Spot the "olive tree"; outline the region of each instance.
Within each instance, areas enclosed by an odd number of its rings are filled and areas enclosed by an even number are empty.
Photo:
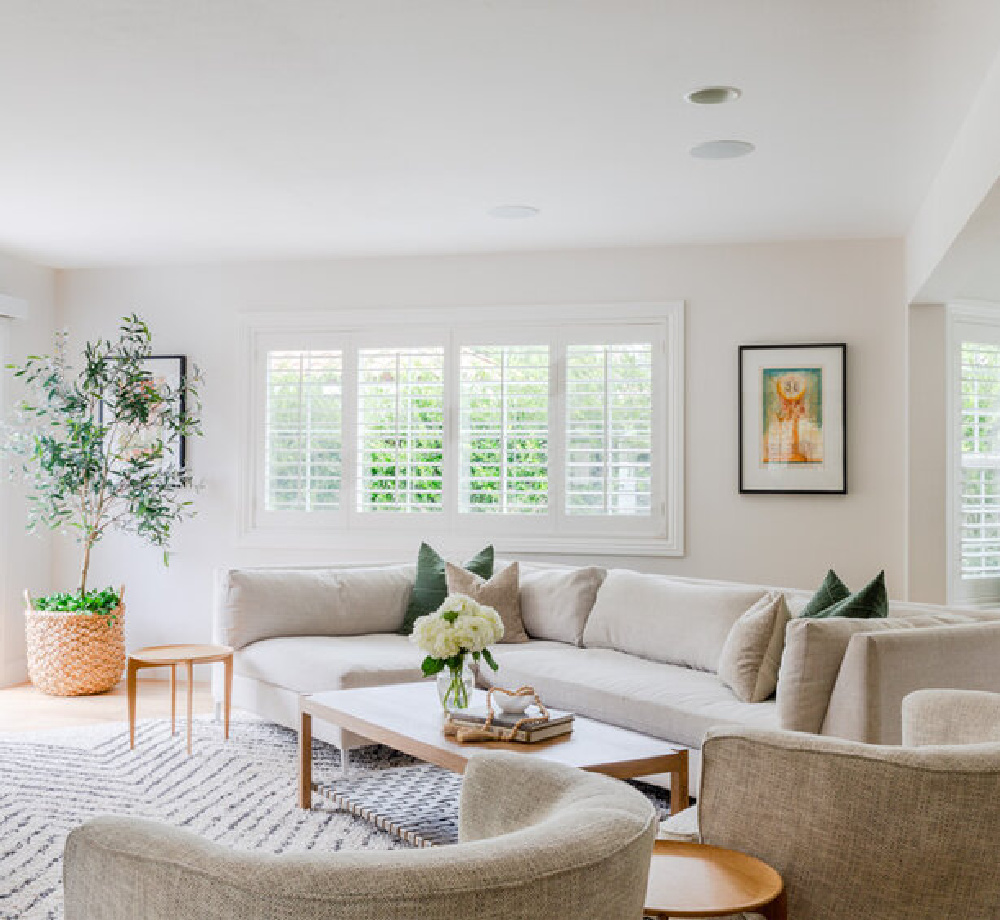
[[[75,371],[66,360],[66,333],[58,334],[54,356],[30,356],[23,366],[8,365],[25,386],[26,395],[20,405],[17,420],[9,429],[6,447],[15,457],[28,486],[29,528],[75,529],[82,551],[78,594],[85,596],[92,549],[112,527],[131,532],[163,549],[166,564],[173,525],[194,512],[188,494],[190,475],[173,460],[182,437],[201,434],[197,370],[177,387],[156,381],[143,365],[152,353],[148,326],[135,314],[122,319],[117,340],[98,339],[83,346],[82,365]]]

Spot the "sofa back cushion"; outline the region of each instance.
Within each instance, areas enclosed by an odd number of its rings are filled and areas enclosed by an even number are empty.
[[[716,672],[726,638],[737,619],[764,596],[766,589],[739,585],[701,584],[657,575],[641,574],[630,570],[614,569],[609,571],[599,591],[583,635],[583,646],[609,648],[661,662]]]
[[[781,729],[817,733],[821,731],[831,695],[850,640],[855,634],[898,629],[908,629],[975,622],[986,618],[973,612],[954,612],[940,611],[936,613],[912,613],[907,616],[871,619],[838,617],[824,618],[793,618],[786,627],[785,646],[778,677],[777,698],[779,725]]]
[[[394,566],[320,569],[233,569],[223,573],[217,602],[216,639],[237,649],[259,640],[277,636],[316,635],[353,635],[399,631],[402,624],[413,585],[415,566],[403,564]]]
[[[605,570],[597,567],[565,568],[542,567],[535,564],[522,564],[520,568],[520,594],[521,614],[525,630],[531,638],[581,645],[586,624],[605,576]]]

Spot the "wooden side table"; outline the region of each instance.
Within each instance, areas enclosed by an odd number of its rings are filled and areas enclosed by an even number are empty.
[[[130,735],[130,748],[134,748],[135,738],[137,674],[140,669],[154,667],[170,667],[171,735],[176,732],[176,669],[182,663],[186,669],[187,695],[187,754],[192,754],[193,693],[193,668],[195,664],[223,663],[225,671],[224,690],[224,736],[229,739],[229,730],[233,668],[233,648],[221,645],[180,644],[140,648],[127,657],[127,700]]]
[[[644,911],[645,917],[664,918],[670,917],[685,918],[717,917],[746,912],[759,912],[767,918],[784,919],[787,913],[784,885],[780,875],[770,866],[754,857],[740,852],[698,843],[657,840],[655,844],[651,864]]]

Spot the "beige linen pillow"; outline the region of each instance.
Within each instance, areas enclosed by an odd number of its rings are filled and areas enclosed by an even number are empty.
[[[529,565],[520,569],[520,593],[521,613],[525,630],[530,637],[567,643],[581,645],[585,625],[604,577],[604,570],[596,567],[584,567],[576,569],[534,569]]]
[[[718,676],[742,702],[757,703],[766,700],[776,689],[786,626],[790,617],[783,595],[779,592],[769,592],[736,620],[726,639],[719,659]]]
[[[480,603],[494,608],[501,617],[504,627],[503,643],[514,643],[527,642],[529,638],[523,625],[519,595],[519,567],[515,561],[487,581],[474,573],[451,563],[446,563],[446,578],[449,593],[458,593],[466,595]]]

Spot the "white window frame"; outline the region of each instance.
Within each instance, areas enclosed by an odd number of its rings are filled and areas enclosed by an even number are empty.
[[[306,312],[245,312],[240,319],[242,392],[249,395],[243,408],[239,479],[240,487],[239,544],[244,547],[282,549],[412,550],[415,539],[427,538],[445,553],[464,552],[477,541],[492,542],[500,553],[513,553],[679,556],[684,555],[684,303],[671,302],[490,308],[481,320],[469,320],[469,311],[455,308],[347,310]],[[654,459],[652,515],[632,518],[609,516],[568,516],[563,513],[562,450],[564,435],[562,372],[567,342],[580,342],[579,324],[602,326],[608,342],[629,342],[629,331],[658,332],[654,345],[664,360],[654,361],[653,404]],[[458,359],[461,345],[536,344],[535,334],[552,346],[550,353],[550,502],[547,514],[495,515],[458,512]],[[358,512],[353,491],[355,479],[354,458],[355,348],[430,345],[446,346],[444,512]],[[263,365],[268,348],[343,348],[343,439],[342,496],[339,511],[318,513],[264,513],[262,490],[264,391]],[[547,533],[538,533],[540,520],[548,523]],[[554,472],[551,459],[560,458]]]
[[[1000,599],[1000,576],[969,579],[962,579],[961,517],[962,462],[960,428],[961,420],[961,346],[963,341],[973,341],[978,338],[1000,343],[1000,306],[980,303],[948,304],[947,311],[946,336],[948,387],[946,411],[946,442],[948,454],[948,472],[946,488],[946,502],[948,529],[946,544],[947,548],[947,595],[949,603],[976,605],[993,605]]]

